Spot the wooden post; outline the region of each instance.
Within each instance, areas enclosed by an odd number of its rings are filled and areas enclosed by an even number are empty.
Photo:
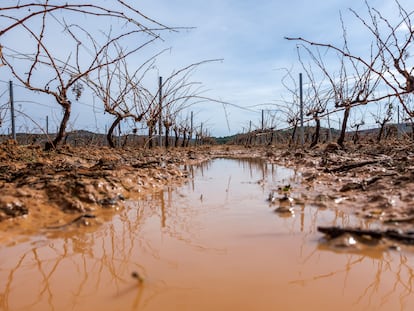
[[[301,145],[304,146],[304,123],[303,104],[303,88],[302,73],[300,73],[299,76],[299,82],[300,108],[300,120],[301,128],[300,132],[301,140]]]
[[[330,121],[329,112],[327,109],[327,113],[328,127],[328,141],[329,143],[332,139],[332,135]]]
[[[264,111],[262,108],[261,113],[261,129],[263,132],[264,128]]]
[[[203,123],[201,123],[200,136],[200,145],[204,144],[203,143]]]
[[[188,145],[191,145],[192,136],[193,132],[193,111],[191,111],[190,124],[190,129],[188,141]]]
[[[9,81],[9,90],[10,100],[11,118],[12,135],[12,139],[15,140],[16,140],[15,120],[15,118],[14,102],[13,89],[13,82],[11,81]]]
[[[400,106],[397,106],[397,138],[399,139],[401,134],[400,131]]]
[[[159,79],[159,125],[159,129],[158,133],[159,137],[159,145],[161,148],[162,144],[162,76],[160,76]]]

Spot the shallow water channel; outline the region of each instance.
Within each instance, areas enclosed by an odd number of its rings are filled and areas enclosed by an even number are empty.
[[[94,230],[90,228],[40,234],[0,248],[0,310],[273,310],[413,310],[414,253],[408,251],[374,250],[336,251],[326,246],[316,229],[317,225],[364,225],[343,212],[303,205],[293,205],[293,213],[274,213],[276,207],[265,200],[271,191],[289,184],[294,188],[301,178],[292,170],[254,160],[217,159],[201,165],[187,168],[192,178],[187,184],[150,195],[146,199],[134,202]],[[132,274],[137,274],[144,279],[140,283]]]

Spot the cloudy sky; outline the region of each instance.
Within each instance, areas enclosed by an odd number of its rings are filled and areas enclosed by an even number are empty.
[[[283,97],[284,87],[280,84],[286,68],[291,69],[293,76],[298,76],[301,69],[298,63],[295,42],[285,40],[284,36],[300,36],[319,42],[338,43],[341,38],[340,12],[342,12],[344,21],[349,33],[359,45],[357,49],[365,49],[369,41],[362,36],[362,26],[349,11],[349,7],[361,12],[365,12],[364,0],[345,1],[341,0],[316,0],[312,1],[298,0],[283,1],[267,0],[138,0],[136,5],[145,14],[168,26],[175,27],[194,27],[176,32],[162,33],[163,42],[158,42],[154,49],[172,48],[157,59],[157,67],[160,75],[168,76],[172,71],[200,61],[211,59],[224,59],[219,62],[205,64],[199,67],[192,77],[195,81],[202,81],[206,96],[245,108],[240,109],[230,105],[225,106],[212,102],[207,102],[193,107],[196,123],[205,125],[213,136],[224,136],[234,134],[248,128],[250,120],[254,126],[260,126],[261,109],[276,109]],[[91,125],[91,117],[81,99],[80,103],[74,106],[71,123],[74,128],[85,129],[104,129],[105,121],[98,121]],[[17,100],[21,102],[20,109],[28,113],[39,123],[44,122],[46,112],[44,107],[40,116],[24,103],[26,99],[23,92],[17,92]],[[382,12],[393,15],[393,0],[370,0],[372,4]],[[7,81],[12,78],[0,72],[0,103],[7,101]],[[414,10],[414,3],[410,0],[401,0],[401,4],[408,10]],[[283,122],[278,122],[277,127],[284,127]],[[55,107],[52,114],[59,114]],[[52,107],[46,101],[41,102]]]
[[[319,42],[336,43],[342,39],[340,16],[341,12],[350,36],[354,36],[363,48],[368,48],[367,40],[361,34],[362,26],[349,11],[350,7],[357,11],[366,12],[364,0],[350,1],[337,0],[323,1],[319,0],[315,1],[295,0],[285,1],[245,0],[241,1],[235,0],[188,1],[184,0],[141,0],[142,10],[152,16],[158,16],[160,20],[169,25],[194,26],[194,30],[166,37],[166,44],[172,45],[172,51],[165,61],[166,68],[172,58],[175,65],[212,58],[223,58],[223,63],[209,64],[199,68],[197,77],[210,91],[211,96],[244,107],[253,107],[251,111],[227,107],[225,112],[220,105],[209,103],[200,108],[199,121],[207,123],[214,135],[228,135],[248,128],[250,119],[255,126],[260,126],[261,109],[278,109],[273,105],[263,105],[279,103],[285,90],[281,83],[285,68],[292,70],[292,74],[298,76],[300,69],[296,52],[296,42],[284,40],[284,36],[303,37]],[[371,0],[381,12],[390,13],[390,8],[394,8],[392,1]],[[414,4],[409,1],[402,1],[406,8],[414,8]],[[287,125],[280,122],[277,126],[282,127]]]
[[[204,103],[198,116],[200,122],[206,122],[214,135],[226,135],[241,131],[249,126],[250,119],[256,127],[260,125],[261,109],[268,107],[260,105],[273,102],[280,98],[282,76],[286,73],[281,68],[292,68],[294,74],[298,70],[295,43],[286,41],[283,36],[303,36],[318,40],[327,41],[336,39],[340,34],[339,11],[348,9],[343,1],[319,1],[317,6],[314,2],[299,0],[286,1],[224,0],[200,1],[170,0],[141,0],[142,10],[152,16],[158,16],[160,20],[169,25],[192,26],[197,28],[166,37],[166,43],[172,46],[171,54],[166,56],[164,64],[168,67],[170,59],[174,59],[174,64],[181,66],[189,62],[196,62],[203,59],[222,58],[222,63],[208,64],[199,68],[196,78],[203,82],[212,97],[244,107],[253,107],[248,111],[228,106],[224,109],[220,104]]]

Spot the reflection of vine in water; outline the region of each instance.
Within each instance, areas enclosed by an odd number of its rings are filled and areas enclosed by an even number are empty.
[[[28,267],[23,264],[34,261],[32,273],[38,272],[41,278],[41,287],[34,289],[39,290],[36,302],[29,304],[28,308],[48,302],[48,309],[58,309],[62,301],[57,301],[59,288],[55,288],[56,280],[61,281],[66,276],[59,274],[64,270],[73,271],[74,277],[70,300],[73,309],[87,299],[93,299],[97,291],[104,287],[113,289],[113,299],[128,300],[132,310],[146,306],[159,296],[168,291],[187,291],[189,288],[180,288],[168,285],[162,280],[155,280],[153,276],[148,275],[144,265],[140,264],[140,253],[146,253],[154,259],[168,265],[176,264],[162,257],[159,249],[153,245],[151,240],[146,238],[142,231],[148,223],[152,224],[159,221],[160,235],[164,235],[198,251],[225,254],[227,250],[207,246],[197,239],[196,233],[200,231],[200,224],[196,220],[211,210],[184,205],[196,203],[186,200],[180,201],[179,196],[172,187],[165,191],[149,195],[147,199],[133,202],[124,210],[113,218],[111,222],[103,224],[101,230],[95,233],[83,234],[82,232],[62,233],[63,238],[57,239],[55,245],[39,246],[24,254],[14,268],[10,270],[8,281],[0,305],[5,310],[9,310],[9,297],[16,273]],[[302,246],[309,243],[308,236],[315,233],[318,217],[325,211],[314,208],[309,209],[300,205],[300,218],[289,220],[295,227],[293,232],[301,231],[304,237]],[[401,295],[402,304],[411,291],[413,273],[405,259],[401,259],[399,269],[395,272],[396,280],[393,291],[383,297],[384,303],[402,287],[406,290]],[[312,277],[307,280],[292,281],[292,284],[303,284],[321,279],[328,279],[344,273],[344,291],[353,269],[368,258],[364,256],[347,255],[348,259],[344,268]],[[333,224],[351,224],[347,214],[340,211],[331,212],[329,221]],[[266,166],[246,163],[242,162],[250,171],[260,170],[263,176],[273,176],[273,168]],[[374,295],[380,284],[377,276],[356,303],[360,304],[370,295]],[[305,258],[304,267],[313,257],[324,255],[320,250],[316,250],[309,255],[305,254],[305,248],[300,249],[301,258]],[[139,286],[131,276],[131,271],[136,271],[144,277],[144,283]],[[391,261],[387,262],[377,261],[382,264],[377,274],[392,270]],[[409,270],[409,280],[404,280],[405,272]],[[66,292],[64,299],[69,299]],[[270,168],[272,173],[265,171]],[[193,171],[194,175],[199,173]]]
[[[311,277],[298,279],[290,282],[290,284],[304,286],[308,283],[312,283],[322,279],[331,279],[343,274],[343,294],[348,290],[353,290],[349,282],[352,276],[352,272],[359,270],[360,265],[368,265],[367,261],[372,261],[375,265],[376,269],[372,280],[359,278],[358,282],[367,281],[364,291],[357,295],[353,306],[362,306],[367,309],[374,307],[373,303],[379,303],[379,307],[384,306],[393,299],[399,299],[401,310],[405,310],[404,307],[412,296],[413,291],[414,275],[413,269],[409,266],[407,257],[402,254],[392,252],[388,253],[382,247],[368,247],[365,249],[356,249],[353,251],[349,249],[338,249],[337,252],[347,257],[345,265],[341,268]],[[299,258],[303,258],[301,265],[302,269],[306,271],[312,271],[315,261],[319,261],[324,255],[323,251],[336,251],[329,244],[319,242],[318,247],[309,254],[306,254],[306,250],[309,249],[309,240],[314,237],[317,230],[318,221],[323,219],[328,225],[344,227],[354,226],[362,228],[370,228],[371,224],[371,220],[354,217],[339,209],[331,209],[323,210],[313,207],[309,207],[301,206],[300,211],[299,224],[294,224],[298,221],[294,218],[291,219],[292,225],[290,233],[295,233],[299,231],[303,233],[299,253]],[[386,282],[384,282],[384,278],[390,279],[389,273],[394,281],[393,287],[380,297],[378,297],[380,291]],[[374,265],[369,264],[370,268]],[[301,270],[297,273],[302,274]]]
[[[338,206],[334,206],[333,208],[321,208],[313,205],[309,206],[304,203],[301,207],[300,218],[300,232],[304,233],[303,236],[303,240],[301,246],[301,250],[307,244],[311,236],[312,236],[318,231],[317,227],[322,224],[325,226],[342,227],[340,228],[349,227],[354,227],[364,229],[369,229],[374,220],[367,218],[363,218],[352,215],[347,211],[342,209]],[[303,258],[303,252],[301,252],[301,258]]]
[[[162,227],[161,229],[163,233],[168,235],[169,237],[182,242],[186,245],[201,251],[212,251],[218,254],[225,254],[227,250],[204,246],[195,240],[196,234],[200,229],[200,224],[196,222],[197,217],[198,217],[207,211],[205,210],[194,208],[180,204],[175,203],[175,197],[173,193],[173,189],[170,186],[166,191],[160,192],[156,195],[152,196],[152,201],[157,201],[160,205],[159,209],[160,213],[158,216],[161,220]],[[167,195],[167,200],[165,200],[165,195]]]
[[[212,206],[208,210],[198,209],[185,204],[195,204],[191,202],[178,203],[172,188],[168,188],[167,192],[160,192],[156,199],[153,195],[152,200],[156,200],[161,203],[160,210],[160,216],[163,232],[169,235],[170,237],[183,242],[187,245],[191,246],[199,250],[206,251],[214,251],[221,255],[227,252],[223,249],[216,249],[209,247],[203,246],[196,242],[194,238],[196,233],[200,230],[200,224],[196,223],[196,219],[204,213],[211,213]],[[261,182],[254,181],[263,187],[266,182],[268,178],[272,178],[278,174],[276,170],[278,166],[268,164],[264,161],[260,159],[233,159],[230,161],[235,161],[244,172],[248,172],[251,179],[259,173],[261,176]],[[212,164],[212,161],[208,161],[197,165],[185,167],[190,173],[191,179],[191,191],[195,192],[195,187],[194,181],[196,174],[204,178],[206,172]],[[226,191],[226,202],[228,201],[232,186],[232,177],[230,173],[227,180],[226,188],[222,190]],[[269,173],[269,166],[271,171]],[[167,200],[165,198],[166,194]]]
[[[157,217],[160,221],[160,233],[165,234],[174,239],[185,242],[185,244],[198,249],[209,250],[205,247],[195,244],[192,239],[186,239],[178,233],[183,229],[182,225],[175,226],[175,222],[171,220],[176,215],[172,212],[173,201],[172,188],[168,188],[165,192],[160,192],[150,195],[146,201],[138,201],[133,203],[128,213],[122,215],[122,220],[125,236],[123,235],[122,240],[127,241],[134,244],[132,249],[147,253],[154,259],[172,266],[177,265],[173,262],[161,257],[159,250],[151,245],[151,241],[142,236],[140,239],[138,233],[150,218]],[[168,285],[163,280],[151,281],[151,287],[145,280],[142,286],[138,288],[131,308],[135,310],[138,306],[145,307],[152,301],[164,293],[173,290],[181,290],[188,291],[188,288],[181,288]],[[185,218],[179,218],[178,225],[189,220]],[[137,289],[131,286],[126,291]],[[134,258],[134,254],[130,255],[125,258]],[[145,270],[141,269],[140,271],[144,271],[144,279],[146,279]],[[138,217],[134,217],[134,213],[137,213]],[[113,232],[114,236],[117,234]]]
[[[22,254],[20,258],[16,264],[16,266],[9,270],[8,277],[7,275],[7,281],[5,284],[4,289],[2,292],[0,301],[0,305],[2,308],[2,310],[9,310],[9,296],[11,292],[12,285],[14,278],[15,273],[21,268],[25,259],[27,255],[30,251],[26,253]],[[5,277],[2,277],[2,281],[6,279]],[[2,268],[0,271],[3,272]]]
[[[302,235],[300,246],[299,257],[301,258],[305,258],[304,263],[315,253],[313,251],[310,256],[305,254],[305,250],[317,231],[317,228],[323,218],[325,225],[347,227],[354,224],[355,220],[350,217],[349,214],[338,209],[328,210],[322,209],[312,206],[307,205],[304,201],[295,206],[295,212],[299,212],[299,215],[291,218],[291,225],[287,232],[294,234],[299,231]],[[360,219],[358,223],[361,228],[367,227],[367,223],[369,220]]]
[[[385,305],[390,299],[391,301],[393,295],[398,295],[400,304],[400,309],[405,310],[404,306],[407,299],[412,297],[413,291],[414,271],[407,263],[407,257],[403,254],[399,254],[399,262],[396,266],[396,271],[393,271],[392,264],[392,258],[386,261],[382,260],[377,262],[377,271],[375,275],[375,279],[368,285],[355,302],[355,305],[361,304],[364,298],[369,300],[368,306],[370,306],[375,298],[373,296],[379,291],[381,283],[381,278],[386,272],[391,273],[395,276],[395,280],[394,284],[388,293],[381,297],[381,306]],[[405,281],[402,275],[402,271],[408,277]],[[400,287],[401,292],[397,293]]]
[[[264,192],[266,184],[284,183],[287,184],[298,182],[299,178],[297,171],[293,170],[293,175],[291,170],[272,163],[268,163],[260,158],[257,159],[241,159],[233,160],[238,162],[239,166],[244,170],[248,170],[251,181],[255,177],[259,175],[258,172],[259,172],[261,177],[260,180],[254,182],[260,185]]]
[[[8,305],[11,292],[11,288],[15,278],[15,274],[19,271],[23,270],[38,271],[41,279],[41,286],[39,286],[36,300],[25,305],[22,309],[29,309],[39,305],[46,295],[50,310],[54,310],[55,308],[53,301],[53,293],[50,284],[51,278],[56,272],[59,266],[67,255],[67,249],[64,247],[62,255],[58,251],[53,244],[48,246],[48,251],[53,251],[58,256],[50,258],[42,259],[39,253],[40,249],[36,248],[31,249],[21,255],[21,259],[17,263],[15,267],[11,268],[5,287],[3,300],[4,302],[4,310],[10,310]],[[27,302],[28,296],[23,301]],[[48,266],[51,265],[48,272]]]
[[[33,254],[33,258],[37,266],[37,269],[40,273],[43,279],[42,284],[43,282],[43,287],[40,288],[38,302],[40,302],[44,294],[47,293],[48,299],[48,303],[52,311],[55,309],[53,305],[53,295],[52,291],[50,287],[50,282],[51,278],[56,271],[59,265],[64,259],[68,255],[66,246],[63,249],[63,253],[59,255],[59,251],[53,245],[49,245],[51,251],[52,249],[56,254],[56,258],[51,259],[50,262],[52,266],[48,272],[46,272],[48,261],[43,261],[39,255],[39,251],[35,248],[32,250]],[[33,306],[36,304],[35,302]]]
[[[373,262],[376,268],[373,279],[362,278],[358,277],[358,284],[366,280],[365,290],[358,295],[353,303],[354,306],[360,306],[365,302],[364,309],[372,308],[374,303],[379,303],[378,307],[382,307],[393,298],[399,298],[401,310],[405,310],[404,307],[408,299],[412,297],[414,281],[414,270],[409,266],[407,257],[400,253],[398,258],[395,253],[385,253],[380,249],[371,249],[373,250],[363,251],[355,250],[353,254],[344,250],[337,250],[340,254],[347,257],[347,259],[344,267],[326,273],[313,276],[306,279],[301,278],[290,282],[290,284],[303,286],[308,283],[312,283],[322,279],[327,279],[336,278],[343,273],[343,294],[348,290],[352,291],[353,289],[349,282],[353,271],[359,271],[358,265],[368,265],[373,268]],[[302,265],[305,266],[313,257],[317,256],[317,262],[322,255],[321,251],[328,251],[332,252],[333,250],[327,246],[323,246],[319,245],[313,252],[306,257]],[[394,284],[390,290],[380,297],[378,296],[382,286],[388,282],[382,281],[383,278],[391,279],[387,274],[391,274],[394,280]],[[308,271],[312,271],[312,268],[304,268]],[[311,266],[315,263],[309,263]],[[395,266],[395,271],[392,267]]]
[[[40,278],[39,285],[35,283],[31,284],[31,293],[36,296],[33,302],[28,301],[32,296],[23,293],[25,305],[22,309],[27,310],[40,307],[47,302],[49,310],[61,309],[60,305],[64,302],[59,295],[61,285],[66,285],[65,281],[68,271],[72,274],[69,280],[75,284],[70,292],[73,295],[64,294],[65,299],[72,297],[69,303],[74,307],[82,302],[77,298],[85,299],[88,295],[94,296],[101,286],[108,284],[108,271],[109,273],[109,282],[115,284],[115,288],[121,289],[120,283],[127,284],[131,283],[130,275],[132,270],[143,271],[142,267],[129,261],[132,255],[133,243],[127,251],[119,242],[126,239],[113,236],[119,233],[108,236],[100,234],[92,234],[84,235],[79,232],[71,237],[64,236],[68,233],[62,232],[63,238],[51,240],[53,242],[46,245],[34,247],[20,255],[20,260],[9,271],[3,294],[1,306],[3,310],[9,310],[11,294],[15,297],[19,297],[16,293],[22,289],[18,286],[13,287],[13,283],[27,279],[23,274],[27,275],[26,269],[34,283],[39,278],[30,275],[37,272]]]
[[[143,306],[162,293],[169,290],[189,290],[166,286],[162,280],[151,282],[150,286],[144,281],[141,287],[136,285],[131,277],[131,271],[137,271],[147,279],[145,268],[139,264],[138,250],[145,252],[157,260],[167,261],[160,256],[159,249],[152,246],[150,241],[146,239],[139,234],[148,219],[155,216],[160,218],[162,233],[187,245],[198,250],[223,254],[226,250],[207,247],[196,241],[193,235],[198,225],[194,220],[205,212],[201,209],[187,208],[174,204],[174,195],[170,187],[168,191],[152,195],[149,200],[138,201],[133,203],[118,215],[109,223],[104,223],[99,231],[95,232],[85,233],[82,228],[68,232],[64,230],[53,232],[52,243],[30,245],[30,251],[24,252],[14,267],[7,269],[8,277],[2,280],[7,280],[1,299],[1,307],[5,310],[9,310],[11,300],[18,296],[19,287],[13,288],[14,283],[22,280],[23,270],[30,270],[33,281],[40,279],[40,287],[35,283],[31,284],[35,297],[35,301],[28,301],[29,297],[25,297],[25,309],[38,308],[47,304],[47,310],[60,309],[62,305],[68,303],[74,308],[82,303],[87,299],[93,299],[94,295],[104,287],[114,287],[114,297],[136,291],[132,307]],[[62,284],[71,288],[69,292],[61,293]],[[70,278],[70,284],[64,281],[68,273],[73,273]],[[14,297],[11,299],[12,288]],[[173,261],[167,264],[174,265]]]

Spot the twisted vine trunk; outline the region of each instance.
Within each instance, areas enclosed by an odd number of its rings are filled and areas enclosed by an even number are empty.
[[[111,148],[115,148],[116,147],[114,142],[113,139],[113,133],[115,129],[119,124],[122,120],[122,118],[121,116],[117,116],[117,117],[112,124],[109,129],[106,138],[108,143]]]
[[[71,112],[71,102],[65,97],[67,96],[55,96],[59,104],[62,106],[64,113],[63,117],[60,123],[58,131],[55,138],[52,142],[46,142],[44,150],[48,151],[54,149],[60,144],[65,136],[65,135],[67,124],[69,120]]]
[[[187,133],[184,129],[183,134],[182,148],[183,147],[187,146],[186,145]]]
[[[148,127],[148,146],[150,149],[154,147],[154,141],[153,143],[155,125],[149,124]]]
[[[344,115],[341,130],[340,135],[337,142],[339,146],[344,147],[345,136],[346,132],[347,124],[350,113],[351,106],[346,106],[344,111]]]
[[[289,148],[293,143],[294,145],[296,135],[297,127],[298,124],[296,123],[298,122],[294,123],[294,125],[291,137],[290,136]]]
[[[178,129],[174,128],[174,137],[175,135],[174,147],[178,147],[179,139],[179,133]]]
[[[315,132],[312,138],[312,141],[310,146],[311,148],[317,145],[319,141],[320,135],[320,119],[317,115],[315,118],[315,124],[316,122],[315,128]]]
[[[164,124],[165,130],[165,146],[167,150],[169,148],[169,144],[170,128],[170,124]]]

